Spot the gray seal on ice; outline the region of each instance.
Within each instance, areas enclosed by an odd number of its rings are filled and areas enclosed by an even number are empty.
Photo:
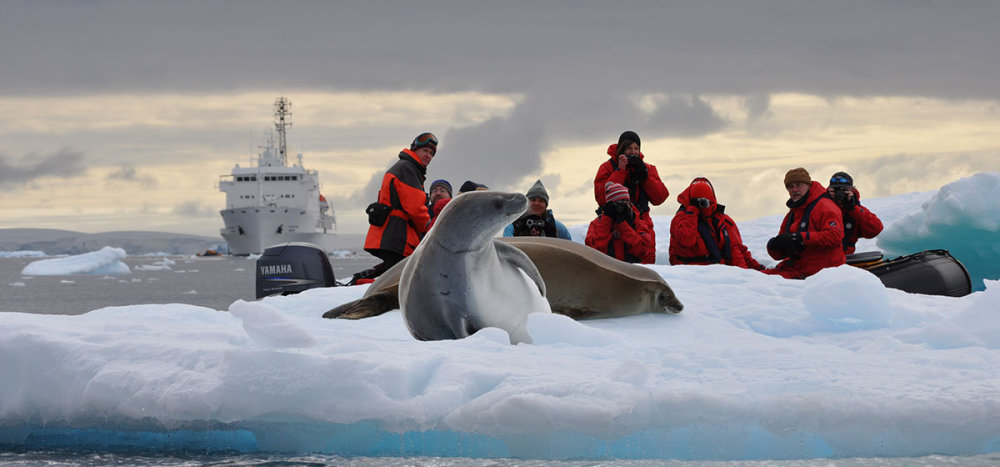
[[[522,194],[491,191],[475,191],[462,194],[452,199],[437,217],[435,224],[408,258],[402,269],[399,281],[399,302],[402,315],[411,335],[420,340],[461,339],[489,326],[506,330],[512,344],[532,342],[526,328],[529,313],[552,311],[545,297],[546,288],[542,277],[529,257],[519,249],[493,238],[503,227],[518,218],[527,208],[527,198]]]

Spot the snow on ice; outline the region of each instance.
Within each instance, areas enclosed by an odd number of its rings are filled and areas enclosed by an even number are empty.
[[[982,174],[944,186],[940,191],[864,201],[887,223],[886,240],[907,238],[905,253],[938,247],[958,252],[964,243],[973,243],[960,258],[970,270],[987,271],[976,293],[960,298],[916,295],[886,288],[868,272],[848,266],[825,270],[802,282],[724,266],[651,266],[669,282],[686,308],[678,315],[648,315],[578,322],[559,315],[532,314],[527,325],[535,344],[510,346],[505,331],[488,328],[464,340],[420,342],[410,337],[398,311],[359,321],[321,319],[322,312],[364,294],[365,286],[314,289],[295,295],[232,304],[227,312],[183,304],[108,307],[77,316],[6,313],[0,333],[0,445],[31,449],[52,448],[320,452],[351,456],[446,456],[551,459],[655,458],[718,460],[989,453],[1000,451],[1000,282],[990,266],[998,264],[998,174]],[[765,259],[764,244],[777,230],[780,216],[742,223],[741,229],[757,259]],[[658,231],[659,250],[665,253],[669,234]],[[669,225],[669,217],[659,217],[656,225]],[[875,247],[869,240],[858,251]]]
[[[122,261],[127,255],[124,249],[106,246],[98,251],[73,256],[44,259],[30,263],[23,268],[21,274],[25,276],[52,276],[82,274],[89,274],[104,275],[109,274],[116,275],[127,274],[131,272],[128,266]]]

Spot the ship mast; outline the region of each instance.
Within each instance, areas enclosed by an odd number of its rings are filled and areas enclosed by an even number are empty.
[[[274,104],[275,128],[278,134],[278,158],[282,166],[287,166],[286,147],[286,128],[292,125],[290,118],[291,114],[290,108],[291,104],[289,100],[283,97],[279,97]]]

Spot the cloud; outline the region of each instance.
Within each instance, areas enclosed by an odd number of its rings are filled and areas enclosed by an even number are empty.
[[[212,94],[250,89],[291,89],[390,90],[413,89],[447,92],[459,90],[524,91],[534,88],[549,91],[572,90],[581,95],[589,91],[737,94],[796,92],[819,95],[881,95],[995,99],[1000,68],[1000,29],[993,24],[1000,13],[997,2],[972,2],[960,6],[931,2],[886,3],[849,0],[837,3],[766,0],[739,2],[660,2],[592,3],[583,8],[567,0],[546,2],[424,2],[400,15],[397,5],[380,2],[323,2],[288,5],[259,1],[240,2],[240,9],[217,3],[17,2],[6,6],[0,21],[0,42],[21,44],[0,50],[0,60],[7,64],[0,94],[21,95],[92,94],[110,90],[130,92],[171,89]],[[273,28],[276,16],[297,27],[283,31],[281,42],[258,33]],[[258,57],[270,57],[269,67],[260,67]]]
[[[172,214],[184,217],[215,217],[219,215],[219,211],[213,207],[208,206],[197,200],[188,200],[174,206],[172,210]]]
[[[708,102],[696,96],[687,97],[677,96],[670,96],[655,109],[646,122],[646,126],[649,132],[656,136],[698,137],[722,130],[731,122],[717,114]]]
[[[138,174],[135,168],[130,165],[126,165],[121,167],[116,171],[107,174],[105,178],[108,180],[113,180],[137,183],[146,186],[156,186],[156,181],[152,176]]]
[[[760,93],[747,96],[744,101],[744,107],[747,112],[747,118],[748,122],[753,122],[771,115],[770,109],[771,101],[771,95],[764,93]]]
[[[0,155],[0,186],[15,185],[24,185],[37,179],[48,177],[65,178],[73,178],[81,175],[85,169],[83,162],[83,153],[66,149],[48,154],[29,154],[16,161],[5,155]]]

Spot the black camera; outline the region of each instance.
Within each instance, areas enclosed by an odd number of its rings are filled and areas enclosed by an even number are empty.
[[[710,200],[706,198],[691,198],[691,205],[701,208],[707,208],[711,206]]]
[[[627,156],[627,166],[630,167],[637,167],[642,164],[642,161],[638,154],[631,154]]]
[[[531,214],[522,217],[513,222],[515,236],[544,235],[544,231],[546,222],[543,218],[537,215]]]
[[[839,204],[845,204],[848,200],[848,187],[835,187],[833,190],[833,199]]]

